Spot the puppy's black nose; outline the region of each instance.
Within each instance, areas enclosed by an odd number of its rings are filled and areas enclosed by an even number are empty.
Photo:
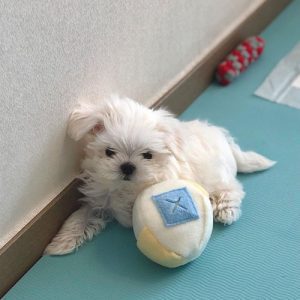
[[[128,162],[124,163],[120,166],[120,168],[123,174],[127,176],[132,175],[136,168],[132,163]]]

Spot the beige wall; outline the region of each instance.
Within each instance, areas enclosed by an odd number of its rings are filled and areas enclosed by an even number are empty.
[[[71,0],[25,1],[12,0],[0,2],[0,138],[0,247],[22,227],[62,189],[74,176],[78,171],[78,156],[71,141],[65,137],[66,119],[78,99],[96,99],[115,92],[133,97],[147,104],[152,102],[181,76],[227,32],[264,0],[257,0],[117,0],[81,1]]]

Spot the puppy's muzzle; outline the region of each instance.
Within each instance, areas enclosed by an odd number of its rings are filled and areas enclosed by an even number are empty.
[[[135,165],[131,164],[133,163],[127,162],[125,163],[123,163],[120,167],[121,171],[125,176],[124,175],[124,180],[130,180],[130,176],[134,173],[136,169]]]

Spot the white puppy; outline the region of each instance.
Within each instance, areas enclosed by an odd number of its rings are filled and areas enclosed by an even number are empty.
[[[125,227],[132,227],[132,208],[137,195],[148,186],[169,179],[184,179],[196,181],[206,188],[209,193],[213,208],[215,221],[230,224],[237,220],[241,215],[240,205],[245,194],[242,186],[236,179],[237,172],[253,172],[263,170],[272,166],[274,162],[254,152],[243,152],[226,130],[197,120],[189,122],[181,122],[164,109],[152,110],[127,98],[121,98],[114,96],[95,105],[82,105],[71,114],[69,125],[69,135],[76,141],[83,140],[85,147],[85,156],[82,163],[83,174],[79,177],[85,182],[80,190],[85,195],[83,206],[68,218],[59,232],[45,250],[45,253],[50,255],[70,253],[103,229],[108,221],[114,218]]]

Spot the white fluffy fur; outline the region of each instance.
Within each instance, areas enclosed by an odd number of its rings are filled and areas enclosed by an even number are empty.
[[[169,179],[184,179],[196,181],[205,187],[209,193],[213,208],[215,221],[230,224],[239,219],[241,202],[245,194],[242,185],[236,180],[236,172],[251,172],[263,170],[272,166],[274,162],[254,152],[243,152],[226,130],[198,120],[187,122],[182,122],[175,118],[167,111],[160,109],[155,111],[147,108],[130,99],[115,96],[95,105],[81,105],[71,115],[69,125],[69,135],[76,141],[83,140],[85,147],[85,157],[82,163],[83,173],[81,177],[84,183],[81,190],[85,197],[83,206],[69,217],[59,232],[46,249],[44,253],[53,255],[70,253],[103,229],[107,221],[113,218],[126,227],[132,227],[132,208],[137,195],[147,186]],[[128,161],[135,165],[136,169],[129,181],[125,181],[124,176],[120,170],[120,165]],[[116,154],[109,158],[105,153],[106,148],[112,148]],[[153,159],[145,159],[142,154],[148,152],[152,153]]]

